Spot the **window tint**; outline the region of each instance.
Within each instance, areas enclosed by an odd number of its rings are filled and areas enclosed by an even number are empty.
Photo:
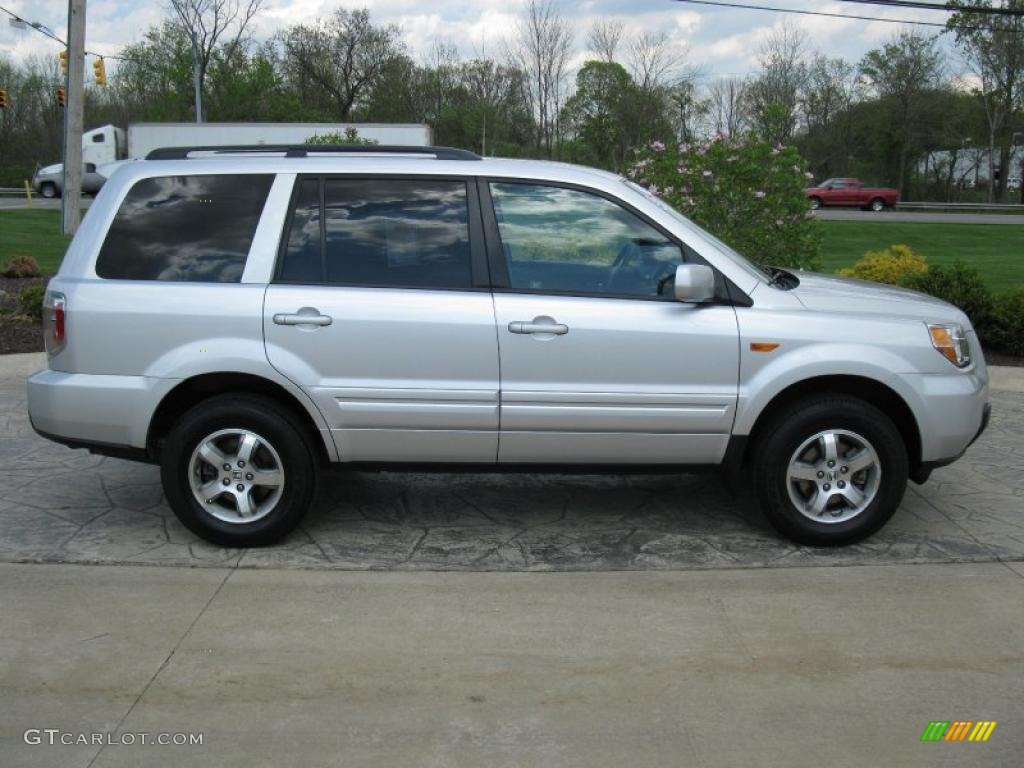
[[[296,203],[279,278],[287,282],[323,282],[340,285],[470,289],[472,285],[467,193],[464,181],[420,179],[352,179],[328,178],[324,180],[324,241],[319,230],[319,180],[303,180]]]
[[[281,272],[281,279],[288,282],[313,283],[321,281],[323,273],[323,264],[321,252],[321,223],[319,193],[319,181],[315,179],[302,180],[297,196]]]
[[[684,260],[680,248],[655,229],[619,205],[598,195],[559,187],[514,183],[492,183],[491,190],[496,217],[513,289],[572,293],[595,293],[650,297],[672,296],[675,269]]]
[[[96,270],[100,278],[208,282],[239,282],[273,175],[205,175],[159,177],[141,180],[132,187],[114,218],[97,260]]]
[[[466,188],[464,182],[425,180],[329,180],[325,182],[326,282],[353,285],[382,285],[453,288],[471,288],[469,235]]]

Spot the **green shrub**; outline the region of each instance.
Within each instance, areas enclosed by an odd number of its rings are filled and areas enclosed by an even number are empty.
[[[19,310],[23,314],[30,317],[38,322],[41,322],[42,316],[42,306],[45,293],[45,285],[39,283],[27,287],[21,290],[18,295]]]
[[[814,269],[819,267],[820,230],[809,216],[809,203],[803,191],[808,180],[805,162],[795,148],[775,146],[763,141],[749,141],[720,136],[708,142],[667,146],[657,141],[638,152],[638,159],[628,170],[629,177],[755,262],[764,265]]]
[[[352,127],[347,127],[343,133],[333,132],[322,134],[316,134],[306,139],[305,144],[310,145],[377,145],[379,142],[373,139],[360,137],[357,130]]]
[[[1024,288],[1016,288],[998,296],[995,302],[992,315],[989,343],[995,348],[1013,355],[1024,356]]]
[[[927,272],[910,277],[906,282],[907,286],[954,304],[967,314],[979,336],[985,343],[991,343],[994,301],[992,293],[984,283],[978,270],[967,266],[961,261],[956,261],[950,266],[932,265]]]
[[[913,252],[908,246],[897,244],[882,250],[868,252],[851,267],[839,270],[839,274],[845,277],[903,286],[911,278],[928,272],[928,264],[924,257]]]
[[[3,277],[10,278],[25,278],[38,277],[40,274],[39,266],[35,259],[26,255],[17,255],[10,258],[5,265],[2,271]]]

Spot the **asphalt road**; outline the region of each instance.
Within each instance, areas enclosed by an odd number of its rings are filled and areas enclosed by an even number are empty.
[[[1024,215],[1008,214],[915,212],[888,210],[882,212],[864,211],[856,209],[821,209],[814,214],[818,218],[825,221],[888,222],[915,223],[938,223],[1024,225]]]
[[[23,197],[14,197],[4,196],[0,198],[0,210],[24,210],[29,208],[36,209],[45,209],[60,210],[62,201],[58,198],[54,199],[34,198],[30,207]],[[92,201],[92,198],[87,197],[82,199],[81,204],[83,209],[88,208]]]

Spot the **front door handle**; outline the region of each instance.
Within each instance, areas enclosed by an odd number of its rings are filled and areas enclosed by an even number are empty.
[[[508,329],[511,333],[518,334],[543,334],[564,335],[568,333],[569,329],[567,325],[554,322],[548,318],[544,318],[549,322],[536,322],[542,318],[535,318],[535,321],[513,321],[509,323]]]
[[[273,323],[280,325],[304,325],[327,326],[331,325],[333,321],[332,317],[326,315],[320,314],[315,310],[308,313],[301,311],[295,314],[279,313],[273,315]]]

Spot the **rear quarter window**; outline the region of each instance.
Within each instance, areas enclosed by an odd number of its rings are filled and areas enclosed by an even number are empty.
[[[116,214],[97,257],[96,274],[107,279],[179,281],[188,282],[239,282],[259,219],[273,179],[273,174],[255,175],[203,175],[154,177],[138,181],[129,191]]]

